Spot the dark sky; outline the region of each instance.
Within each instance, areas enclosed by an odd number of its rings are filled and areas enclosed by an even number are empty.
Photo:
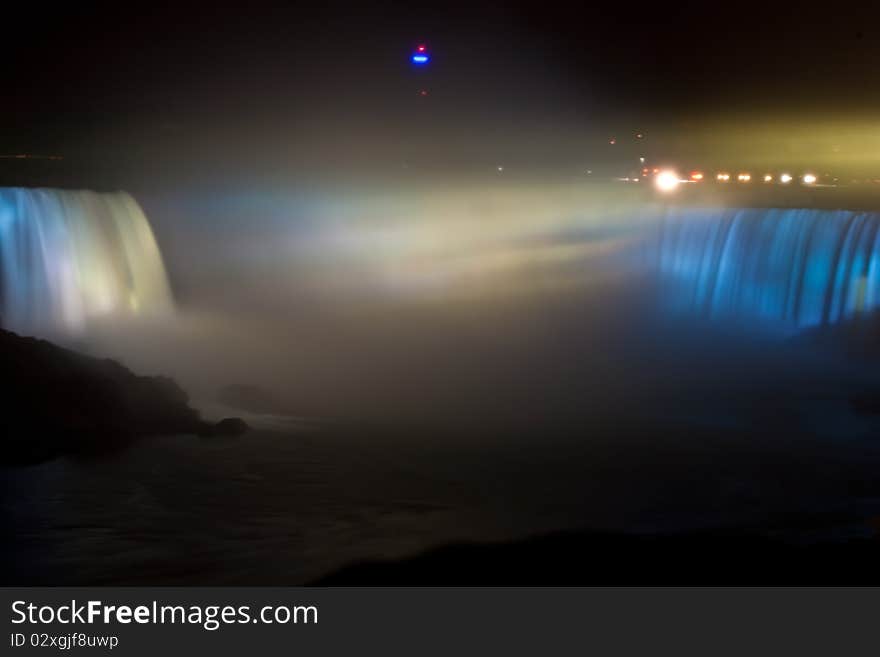
[[[429,149],[440,159],[511,158],[516,151],[540,161],[594,147],[612,134],[644,129],[676,140],[683,127],[722,115],[738,122],[786,120],[869,121],[880,97],[875,79],[880,66],[880,12],[869,7],[808,7],[792,3],[745,4],[701,2],[606,3],[592,8],[588,3],[338,3],[117,4],[73,4],[66,9],[28,8],[6,18],[0,59],[7,93],[0,107],[2,152],[56,152],[93,161],[136,162],[239,160],[246,163],[292,161],[320,166],[343,162],[395,162]],[[429,44],[435,58],[429,71],[414,72],[406,62],[410,50],[419,40]],[[422,87],[431,93],[425,100],[417,95]]]

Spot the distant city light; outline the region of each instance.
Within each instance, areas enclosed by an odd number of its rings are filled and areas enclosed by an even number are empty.
[[[751,175],[747,173],[739,173],[737,177],[738,181],[743,182],[749,182],[751,179]]]
[[[504,168],[503,166],[498,166],[496,167],[498,172],[503,172]]]
[[[817,178],[814,174],[806,173],[802,178],[803,183],[809,185],[816,184]]]
[[[615,145],[616,144],[616,140],[615,138],[611,138],[609,141],[610,146],[611,145]]]
[[[690,174],[690,179],[694,181],[699,181],[703,180],[704,176],[701,172],[695,171]]]
[[[730,174],[722,172],[716,175],[716,180],[722,182],[727,182],[730,178]]]
[[[655,184],[660,191],[666,192],[670,192],[676,189],[680,181],[678,175],[672,171],[662,171],[655,177]]]
[[[57,155],[21,154],[0,154],[0,159],[22,159],[45,160],[64,160],[63,156]]]
[[[784,173],[780,175],[780,182],[784,184],[788,184],[793,179],[791,175],[787,173]]]
[[[763,177],[763,181],[766,183],[767,182],[772,182],[773,178],[773,176],[769,174],[765,174]]]

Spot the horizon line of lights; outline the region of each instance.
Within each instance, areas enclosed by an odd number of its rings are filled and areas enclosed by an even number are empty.
[[[654,184],[660,191],[667,192],[673,191],[681,184],[702,182],[705,176],[701,171],[693,171],[684,179],[674,169],[652,169],[644,168],[642,174],[647,175],[654,174]],[[815,185],[818,181],[818,175],[807,172],[800,177],[801,184],[808,186]],[[716,172],[715,181],[725,184],[731,180],[731,174],[724,171]],[[739,172],[736,177],[737,182],[746,184],[751,182],[753,176],[748,172]],[[795,179],[790,173],[780,173],[779,178],[779,184],[789,184]],[[773,174],[765,174],[761,177],[764,183],[772,183],[774,179]],[[634,182],[638,182],[639,178],[633,178]]]
[[[57,155],[46,155],[24,154],[4,154],[0,155],[0,159],[29,159],[52,160],[64,160],[63,156]]]

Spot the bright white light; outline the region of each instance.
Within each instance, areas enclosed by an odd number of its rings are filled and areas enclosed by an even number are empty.
[[[791,182],[792,178],[792,177],[789,173],[784,173],[780,175],[780,182],[784,184]]]
[[[721,172],[716,175],[716,179],[721,182],[725,182],[729,180],[730,176],[730,174]]]
[[[803,183],[809,185],[816,183],[817,179],[817,177],[813,174],[807,173],[809,174],[805,174],[802,178]]]
[[[747,173],[739,173],[737,177],[738,181],[743,182],[749,182],[751,179],[751,175]]]
[[[498,172],[503,172],[504,168],[503,166],[498,166],[496,167]]]
[[[678,175],[672,171],[662,171],[655,177],[655,184],[660,191],[666,192],[670,192],[676,189],[680,181]]]
[[[764,182],[772,182],[773,178],[773,176],[769,174],[765,174],[763,177]]]

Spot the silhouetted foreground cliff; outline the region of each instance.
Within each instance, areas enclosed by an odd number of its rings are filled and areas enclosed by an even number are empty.
[[[92,456],[122,449],[133,439],[142,436],[185,433],[197,433],[201,435],[229,434],[229,423],[214,425],[201,420],[197,411],[189,406],[187,394],[172,380],[164,377],[138,376],[115,361],[90,357],[57,346],[45,341],[0,330],[0,393],[3,399],[0,428],[3,437],[0,464],[34,463],[62,456]],[[238,433],[247,429],[241,422]]]
[[[316,586],[551,586],[596,585],[866,585],[880,582],[875,565],[880,541],[871,537],[797,542],[744,532],[664,534],[638,534],[590,532],[550,534],[507,543],[448,545],[404,560],[366,562],[346,567],[310,584]],[[821,519],[812,519],[821,525]]]

